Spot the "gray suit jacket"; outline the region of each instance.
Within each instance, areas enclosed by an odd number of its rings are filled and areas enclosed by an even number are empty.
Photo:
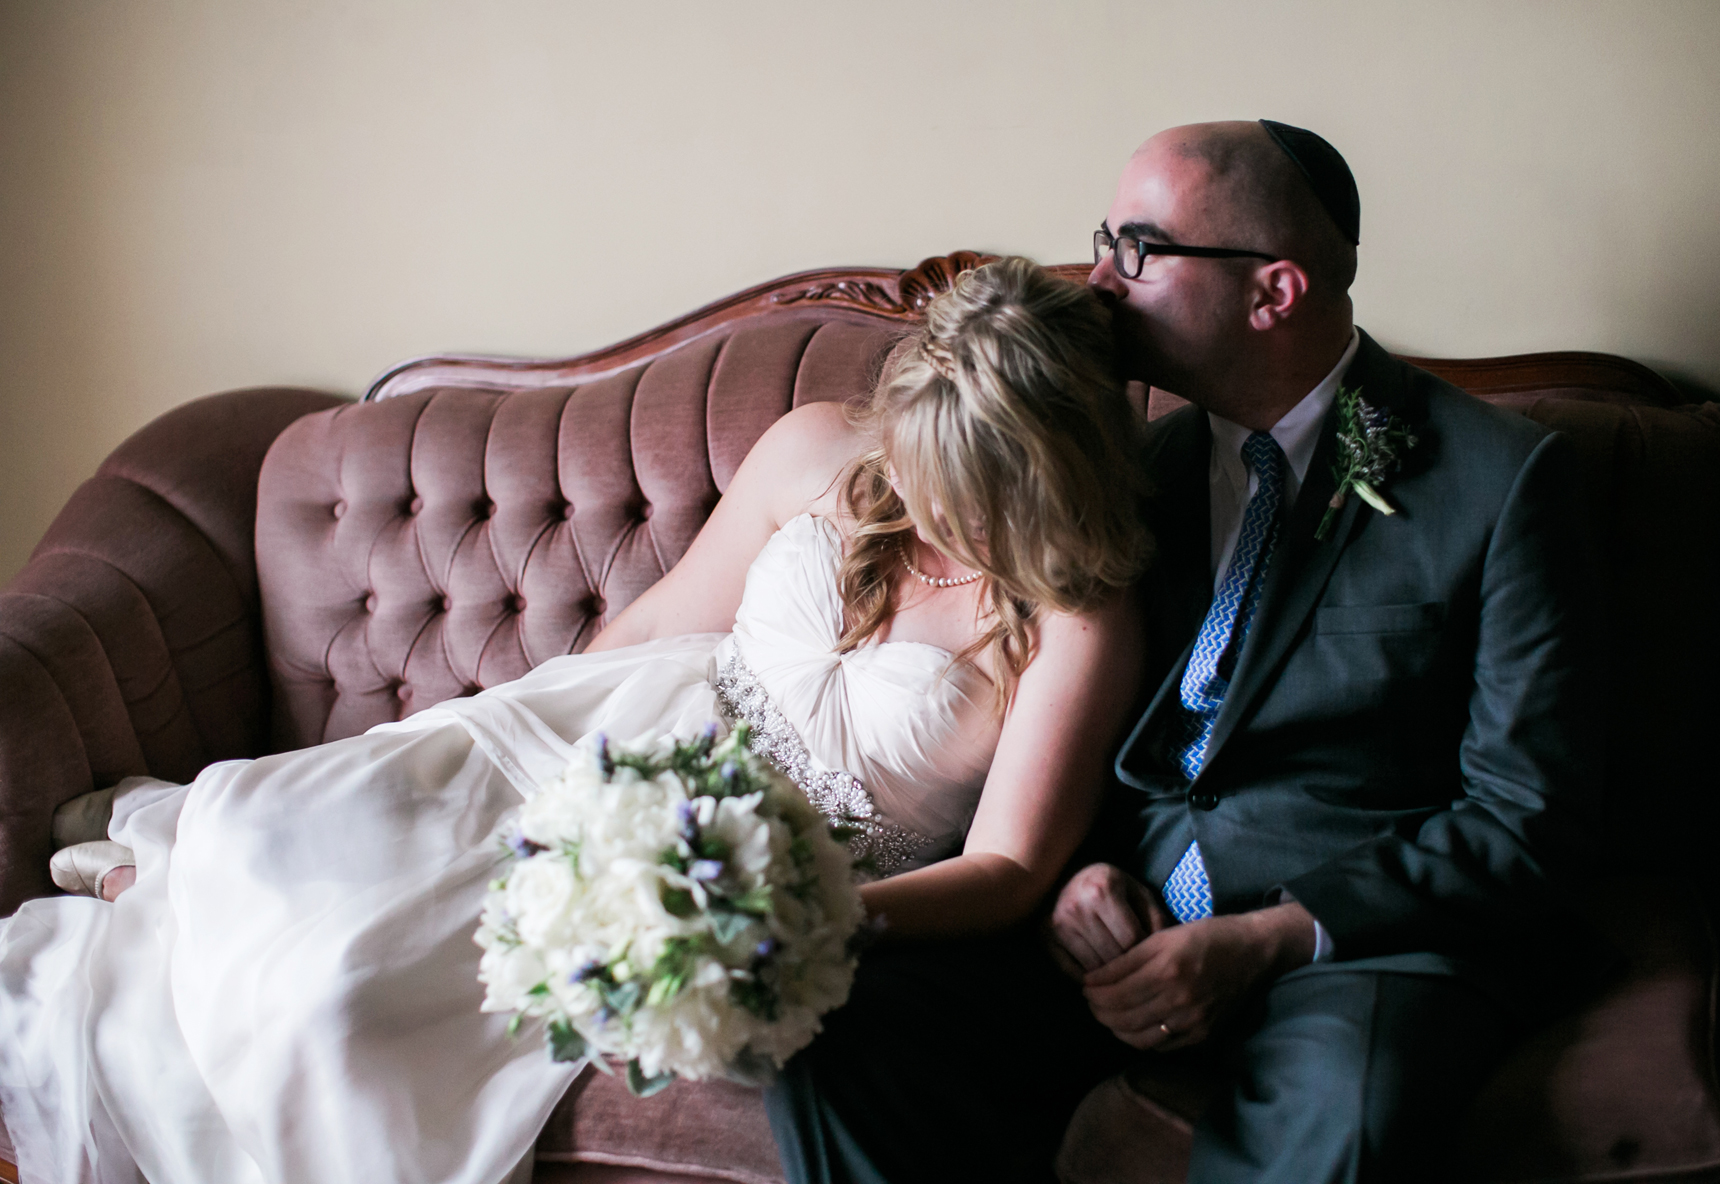
[[[1151,511],[1160,557],[1143,584],[1149,635],[1149,683],[1158,690],[1116,759],[1117,786],[1106,825],[1115,857],[1160,886],[1191,840],[1199,839],[1220,914],[1261,907],[1288,891],[1332,934],[1338,959],[1517,980],[1572,944],[1576,928],[1562,902],[1569,878],[1592,861],[1589,839],[1600,779],[1593,566],[1569,451],[1562,438],[1393,358],[1365,334],[1343,384],[1410,425],[1420,440],[1383,491],[1400,512],[1386,517],[1351,495],[1323,542],[1313,535],[1334,489],[1336,409],[1324,425],[1306,481],[1280,532],[1262,596],[1213,733],[1208,763],[1190,784],[1171,757],[1179,678],[1211,598],[1207,416],[1191,406],[1151,424],[1144,454],[1157,488]]]

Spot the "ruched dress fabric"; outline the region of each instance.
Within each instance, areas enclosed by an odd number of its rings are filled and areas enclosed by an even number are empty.
[[[877,823],[915,835],[919,863],[953,851],[971,818],[998,735],[989,682],[933,645],[894,641],[834,654],[843,619],[835,582],[841,536],[826,520],[802,515],[776,533],[750,568],[734,632],[664,639],[614,651],[554,658],[519,680],[317,748],[209,766],[189,787],[133,778],[118,797],[109,836],[137,851],[138,881],[114,904],[75,896],[32,900],[0,925],[0,1111],[29,1184],[254,1184],[313,1180],[323,1184],[491,1184],[529,1179],[533,1142],[574,1072],[549,1060],[535,1029],[510,1039],[505,1016],[482,1014],[475,929],[484,891],[501,858],[496,831],[542,780],[562,770],[580,741],[600,731],[617,742],[665,732],[688,737],[727,713],[714,685],[722,668],[749,670],[814,774],[850,773],[871,797]]]

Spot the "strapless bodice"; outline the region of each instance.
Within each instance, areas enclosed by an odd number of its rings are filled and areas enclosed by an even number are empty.
[[[804,514],[783,525],[750,567],[734,631],[715,651],[715,682],[725,711],[752,724],[758,748],[786,769],[826,813],[845,812],[873,834],[870,852],[884,874],[941,858],[957,845],[970,822],[1000,733],[990,683],[976,667],[931,644],[915,642],[871,642],[845,654],[835,650],[843,629],[843,608],[837,583],[843,543],[837,529],[824,519]]]

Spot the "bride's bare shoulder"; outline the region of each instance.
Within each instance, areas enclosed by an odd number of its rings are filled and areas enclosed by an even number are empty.
[[[776,421],[767,434],[776,436],[798,447],[811,448],[818,452],[840,453],[846,459],[858,453],[863,446],[863,431],[852,422],[844,403],[832,401],[821,401],[804,404],[791,410]]]
[[[816,401],[791,410],[771,425],[750,451],[735,482],[756,482],[769,489],[781,521],[802,512],[826,513],[835,506],[840,479],[856,456],[869,447],[865,432],[850,421],[842,403]]]

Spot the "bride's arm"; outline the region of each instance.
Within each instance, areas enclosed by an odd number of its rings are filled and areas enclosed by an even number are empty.
[[[587,648],[588,652],[613,649],[662,637],[732,630],[748,568],[773,533],[783,524],[803,512],[826,514],[836,510],[836,484],[846,466],[865,446],[857,430],[849,424],[839,403],[812,403],[788,412],[771,426],[749,452],[705,524],[681,560],[601,631]]]
[[[869,914],[883,916],[889,933],[907,936],[959,936],[1000,929],[1027,917],[1051,887],[1093,822],[1107,778],[1105,764],[1136,695],[1141,667],[1141,635],[1133,596],[1117,594],[1108,605],[1085,617],[1051,616],[1041,624],[1038,652],[1021,676],[963,852],[954,858],[862,887]]]

